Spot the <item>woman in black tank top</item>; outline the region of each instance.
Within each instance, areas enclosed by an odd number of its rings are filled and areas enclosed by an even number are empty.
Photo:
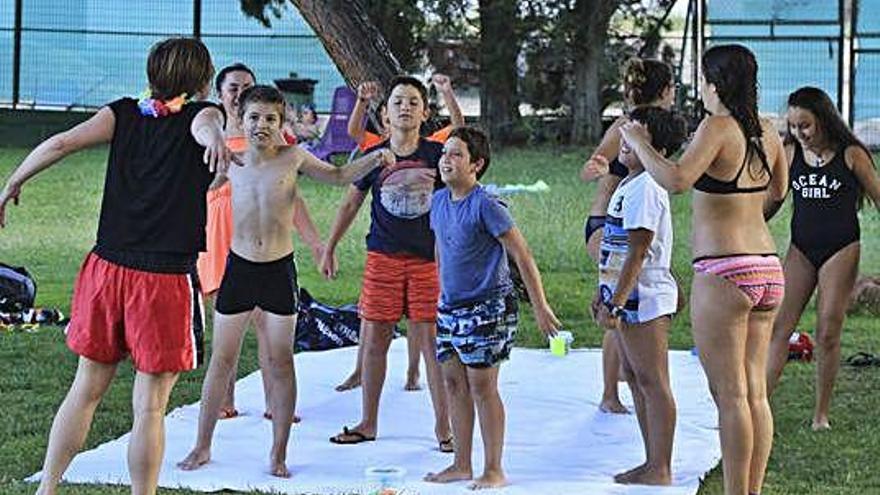
[[[833,387],[840,360],[840,341],[846,309],[856,280],[860,255],[860,231],[857,212],[863,196],[867,193],[875,203],[880,202],[880,184],[870,154],[843,121],[828,95],[818,88],[803,87],[791,94],[788,100],[788,133],[786,137],[786,149],[790,162],[790,183],[794,209],[791,221],[791,243],[785,260],[784,269],[787,286],[783,302],[774,324],[767,374],[769,392],[776,386],[788,357],[788,341],[813,293],[818,289],[816,330],[817,352],[816,400],[812,421],[813,430],[830,429],[829,412]]]

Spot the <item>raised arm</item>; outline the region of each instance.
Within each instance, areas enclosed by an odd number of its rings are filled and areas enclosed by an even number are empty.
[[[211,106],[203,109],[196,115],[191,124],[191,133],[196,142],[205,147],[203,162],[208,165],[210,171],[225,174],[233,155],[226,145],[223,133],[224,117],[219,108]]]
[[[112,111],[107,107],[103,107],[93,116],[86,121],[66,131],[56,134],[44,141],[33,150],[11,174],[0,194],[0,227],[5,227],[5,208],[9,201],[18,204],[21,189],[25,182],[43,170],[53,165],[66,156],[82,149],[95,145],[109,142],[113,136],[115,125],[115,117]]]
[[[451,80],[447,75],[436,73],[432,76],[432,81],[438,92],[442,97],[450,116],[451,126],[456,127],[465,125],[465,120],[459,104],[456,98],[452,87]]]
[[[662,187],[673,193],[681,193],[689,190],[698,179],[709,167],[717,157],[726,134],[730,129],[725,123],[723,117],[709,116],[701,122],[690,144],[677,162],[666,158],[651,146],[647,131],[641,123],[631,121],[621,126],[621,136],[635,151],[645,168]]]
[[[379,83],[375,81],[368,81],[360,84],[357,90],[357,100],[348,121],[347,131],[350,137],[357,143],[361,143],[364,137],[366,130],[366,113],[369,108],[370,102],[378,97],[379,93]]]
[[[513,258],[521,274],[535,314],[535,318],[539,329],[547,336],[555,335],[561,324],[554,314],[548,303],[544,292],[540,273],[532,255],[523,236],[517,227],[513,227],[498,238],[506,250]]]
[[[866,194],[872,201],[877,208],[880,208],[880,180],[871,158],[865,150],[859,146],[849,146],[845,151],[845,158],[847,165],[850,165],[855,175]]]
[[[596,180],[609,173],[609,162],[618,156],[621,138],[620,131],[620,126],[628,120],[624,117],[619,117],[606,131],[599,145],[592,153],[588,159],[584,164],[580,173],[580,177],[582,181],[589,182]]]
[[[338,268],[336,263],[335,252],[336,247],[339,241],[348,229],[355,218],[366,196],[366,191],[362,191],[355,186],[350,186],[345,198],[337,213],[331,228],[326,247],[324,251],[320,266],[321,271],[327,279],[334,278]]]
[[[396,159],[391,151],[383,148],[372,152],[344,166],[338,167],[318,159],[308,152],[299,148],[295,148],[302,156],[302,161],[300,169],[303,173],[316,180],[327,183],[338,185],[345,185],[360,179],[379,166],[395,164]]]

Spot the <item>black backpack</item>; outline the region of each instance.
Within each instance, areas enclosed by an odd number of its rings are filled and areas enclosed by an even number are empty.
[[[33,308],[36,295],[37,286],[33,278],[25,268],[21,267],[13,267],[0,262],[0,312],[12,313],[13,312],[18,312]]]
[[[302,287],[298,290],[300,296],[294,346],[294,351],[321,351],[349,346],[358,345],[361,320],[356,305],[352,304],[336,307],[330,306],[317,301]],[[395,325],[394,330],[394,336],[399,336],[399,329]]]

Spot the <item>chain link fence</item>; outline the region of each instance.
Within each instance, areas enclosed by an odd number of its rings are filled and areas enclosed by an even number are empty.
[[[876,146],[880,141],[880,2],[863,0],[858,3],[855,13],[855,19],[854,70],[852,90],[852,118],[855,131],[861,138]]]
[[[216,68],[242,61],[254,70],[260,82],[268,83],[295,73],[297,77],[318,80],[315,90],[315,103],[319,111],[329,110],[333,89],[344,81],[317,38],[293,7],[287,7],[281,19],[274,19],[270,29],[241,13],[239,0],[129,0],[123,3],[112,0],[2,0],[0,8],[0,105],[28,108],[57,108],[61,109],[94,108],[121,96],[135,96],[147,87],[145,67],[148,50],[156,41],[169,36],[199,36],[210,49]],[[15,70],[16,36],[20,36],[19,71]],[[16,9],[20,9],[20,28],[16,27]]]

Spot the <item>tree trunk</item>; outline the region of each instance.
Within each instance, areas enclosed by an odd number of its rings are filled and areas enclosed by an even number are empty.
[[[389,45],[378,30],[372,23],[358,0],[291,0],[302,16],[315,32],[342,75],[351,87],[355,87],[363,81],[377,80],[386,84],[395,76],[402,72],[401,66],[393,55]]]
[[[584,144],[597,143],[602,136],[601,105],[601,85],[600,70],[610,20],[621,0],[577,0],[573,14],[580,29],[576,31],[573,48],[574,58],[574,78],[575,90],[573,99],[571,140],[572,144]]]
[[[517,59],[520,44],[517,33],[517,3],[509,0],[479,0],[481,32],[480,37],[480,97],[481,125],[489,134],[493,142],[504,144],[520,141],[517,135],[520,127],[519,101],[517,93]]]

